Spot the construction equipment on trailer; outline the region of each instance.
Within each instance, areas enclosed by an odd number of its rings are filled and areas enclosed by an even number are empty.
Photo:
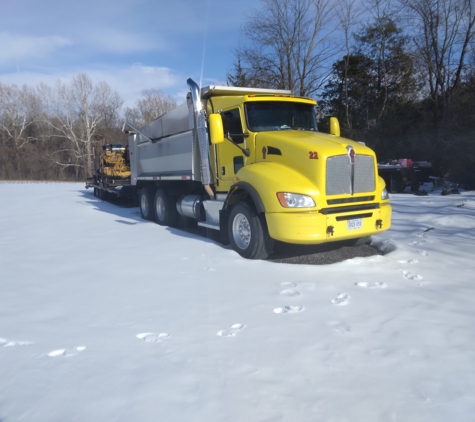
[[[234,250],[247,259],[265,259],[271,252],[275,241],[297,244],[314,244],[341,241],[354,244],[368,240],[370,236],[391,228],[391,207],[383,179],[378,177],[377,162],[374,152],[360,143],[341,137],[337,118],[330,118],[330,135],[317,131],[315,107],[314,99],[292,96],[291,91],[220,86],[210,86],[200,89],[192,79],[188,79],[189,92],[183,104],[140,129],[127,122],[122,130],[129,135],[130,186],[137,197],[142,217],[167,226],[176,226],[187,219],[195,221],[198,225],[219,231],[223,242],[229,242]]]
[[[102,147],[102,152],[99,158],[99,164],[93,177],[87,179],[86,188],[92,187],[94,190],[94,195],[102,199],[107,199],[111,196],[133,196],[130,177],[131,174],[128,148],[120,144],[107,144]]]

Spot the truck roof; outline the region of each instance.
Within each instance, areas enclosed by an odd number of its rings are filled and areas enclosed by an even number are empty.
[[[207,99],[213,96],[237,95],[258,94],[269,94],[290,95],[292,91],[288,90],[264,89],[260,88],[236,87],[211,85],[201,88],[201,99]]]

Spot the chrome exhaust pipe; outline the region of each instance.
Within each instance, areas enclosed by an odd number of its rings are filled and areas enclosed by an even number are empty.
[[[196,82],[189,78],[187,82],[190,89],[193,103],[193,107],[199,145],[201,166],[201,176],[202,182],[209,196],[214,200],[214,193],[210,186],[212,179],[210,165],[210,158],[209,142],[206,127],[206,121],[205,112],[202,106],[200,94],[200,90]]]

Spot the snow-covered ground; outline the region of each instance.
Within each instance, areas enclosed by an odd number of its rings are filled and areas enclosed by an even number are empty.
[[[205,238],[140,220],[138,208],[126,208],[100,201],[80,184],[48,183],[0,183],[0,421],[62,422],[159,421],[173,422],[312,421],[384,422],[389,421],[467,422],[475,420],[475,192],[446,196],[435,193],[428,196],[392,195],[393,228],[372,240],[386,255],[352,259],[332,265],[297,265],[245,260],[228,248]]]

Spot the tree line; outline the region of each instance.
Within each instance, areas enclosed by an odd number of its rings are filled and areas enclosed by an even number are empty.
[[[475,115],[473,106],[475,94],[475,0],[260,0],[254,10],[250,11],[242,28],[241,42],[234,50],[234,59],[227,77],[227,85],[287,89],[297,96],[314,97],[318,100],[318,118],[320,130],[327,132],[329,116],[339,117],[343,136],[363,142],[375,150],[379,160],[405,158],[431,161],[436,176],[450,175],[459,181],[475,184]],[[144,90],[134,106],[124,108],[119,94],[103,81],[95,85],[87,74],[78,74],[69,83],[57,82],[53,87],[43,84],[33,87],[0,84],[0,179],[50,179],[81,180],[91,174],[102,145],[109,143],[125,143],[126,139],[121,130],[125,119],[138,128],[176,106],[176,100],[157,89]]]
[[[176,101],[170,96],[157,89],[146,89],[142,91],[142,96],[133,107],[123,108],[123,101],[117,91],[112,89],[106,82],[93,83],[91,79],[85,72],[72,78],[70,83],[59,81],[52,87],[42,83],[35,87],[0,84],[0,179],[7,180],[85,180],[86,176],[91,176],[103,145],[110,143],[126,144],[126,137],[122,132],[124,119],[140,127],[168,111],[176,107]]]
[[[235,61],[227,80],[230,85],[288,89],[296,95],[317,98],[319,105],[319,128],[327,132],[329,116],[339,117],[343,136],[364,142],[375,150],[379,160],[405,158],[432,162],[435,175],[451,177],[475,186],[475,114],[472,106],[475,95],[475,0],[261,0],[259,9],[254,10],[243,27],[241,44],[235,49]]]

